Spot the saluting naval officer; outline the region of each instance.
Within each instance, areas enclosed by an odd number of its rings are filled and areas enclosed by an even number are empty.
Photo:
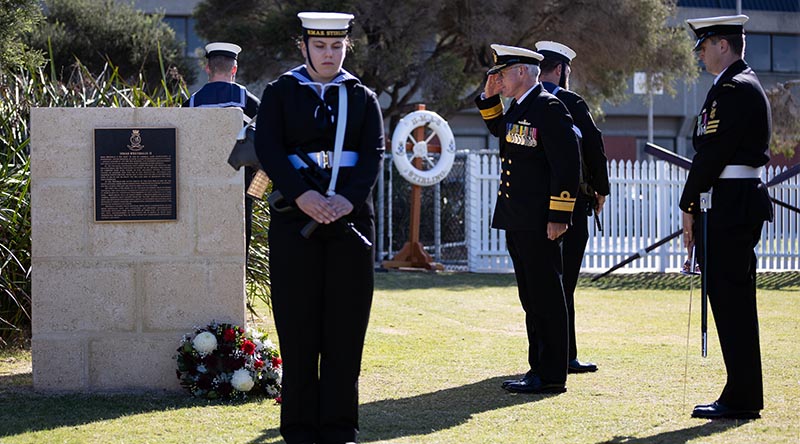
[[[232,43],[220,42],[206,44],[205,51],[207,62],[204,69],[208,76],[208,82],[199,90],[194,93],[182,105],[183,107],[220,108],[237,107],[242,109],[244,116],[244,123],[248,123],[252,118],[256,117],[260,100],[243,86],[235,83],[235,77],[238,70],[238,55],[241,51],[241,47]],[[252,227],[252,214],[253,200],[245,192],[246,255],[249,249]],[[250,167],[245,167],[244,189],[248,188],[256,171]]]
[[[505,381],[502,386],[508,391],[526,393],[560,393],[566,391],[568,356],[568,316],[561,278],[562,270],[561,237],[568,229],[577,194],[580,171],[579,148],[572,120],[564,104],[538,84],[542,55],[526,48],[493,44],[494,66],[490,69],[483,94],[476,98],[476,103],[490,132],[499,138],[502,169],[492,228],[505,230],[508,250],[513,262],[521,304],[524,310],[529,347],[528,358],[529,370],[521,379]],[[499,95],[513,99],[506,112]]]
[[[287,443],[354,443],[358,430],[358,382],[363,348],[373,294],[374,272],[373,250],[346,233],[341,224],[332,222],[345,217],[374,244],[374,217],[372,191],[381,167],[384,150],[384,129],[381,111],[376,95],[342,67],[349,42],[352,14],[300,12],[303,34],[299,46],[306,63],[283,74],[265,87],[257,120],[256,151],[263,168],[287,202],[294,202],[295,210],[287,212],[273,211],[269,231],[272,307],[283,360],[282,398],[280,431]],[[303,173],[307,165],[296,153],[297,149],[307,153],[313,162],[326,169],[335,185],[318,191]],[[320,224],[308,239],[300,233],[311,219]],[[342,137],[341,152],[337,153],[337,133]]]
[[[743,59],[745,42],[743,25],[749,17],[743,15],[686,20],[697,36],[695,48],[707,71],[716,77],[696,121],[693,142],[696,153],[680,201],[680,207],[683,212],[684,244],[689,251],[696,245],[700,265],[707,264],[701,271],[706,275],[708,296],[716,325],[727,374],[727,381],[721,394],[714,403],[695,406],[692,416],[703,418],[758,418],[763,407],[763,393],[756,296],[756,258],[754,249],[759,241],[764,221],[772,220],[773,212],[766,186],[760,179],[769,157],[768,152],[771,130],[771,117],[769,103],[756,75]],[[707,212],[707,251],[703,250],[703,229],[695,220],[700,210],[700,193],[711,192],[710,207]]]
[[[569,90],[569,78],[572,70],[571,62],[576,55],[575,51],[563,44],[551,41],[538,41],[535,50],[545,57],[540,63],[541,71],[540,80],[544,88],[564,103],[573,119],[579,139],[581,152],[582,175],[572,220],[572,225],[563,237],[563,274],[562,278],[569,317],[569,358],[568,373],[595,372],[598,366],[590,362],[581,362],[577,357],[574,295],[587,242],[589,237],[588,218],[601,212],[610,189],[607,168],[607,162],[602,135],[593,120],[587,104],[581,96]]]

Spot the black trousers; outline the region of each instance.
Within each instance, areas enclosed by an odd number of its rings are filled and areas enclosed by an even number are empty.
[[[309,219],[273,214],[269,231],[272,305],[283,362],[282,398],[280,431],[287,443],[343,443],[356,440],[358,429],[358,380],[374,285],[373,253],[342,233],[341,227],[336,225],[320,226],[309,239],[304,239],[299,232]],[[359,225],[360,231],[370,239],[375,239],[372,219],[366,218],[366,222]]]
[[[565,383],[567,378],[568,328],[568,317],[562,282],[561,240],[550,241],[542,231],[506,231],[507,249],[513,261],[521,304],[526,314],[525,318],[529,347],[528,357],[530,369],[544,381],[552,383]]]
[[[754,249],[759,241],[763,222],[747,224],[732,224],[730,220],[711,209],[708,219],[708,260],[707,271],[709,301],[714,317],[727,374],[727,381],[718,401],[729,407],[747,410],[759,410],[763,408],[763,390],[756,294],[756,258]],[[695,229],[699,262],[703,265],[705,257],[702,239],[702,226],[699,219]]]
[[[587,196],[579,194],[576,203],[572,219],[573,224],[562,237],[563,241],[562,251],[563,255],[563,284],[568,313],[569,329],[569,345],[568,360],[577,359],[577,352],[575,320],[574,295],[589,235],[588,226],[589,219],[585,216],[585,210],[589,204]]]

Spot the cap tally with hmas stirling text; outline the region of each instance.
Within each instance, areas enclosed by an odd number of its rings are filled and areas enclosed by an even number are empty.
[[[744,30],[743,24],[750,18],[746,15],[741,14],[732,16],[722,16],[692,19],[686,19],[687,23],[696,35],[697,39],[694,49],[698,50],[705,39],[712,36],[719,35],[733,35],[742,34]]]
[[[487,72],[488,75],[495,74],[508,66],[516,64],[529,64],[538,65],[543,58],[542,55],[529,49],[518,47],[496,44],[492,44],[491,47],[493,51],[493,61],[494,65]]]
[[[302,23],[303,32],[306,37],[346,37],[349,33],[351,29],[350,21],[354,19],[354,15],[345,13],[327,12],[301,12],[297,14]]]
[[[238,55],[242,49],[240,46],[231,43],[221,42],[214,42],[206,45],[205,48],[206,53],[204,57],[209,58],[215,56],[222,56],[237,59]]]

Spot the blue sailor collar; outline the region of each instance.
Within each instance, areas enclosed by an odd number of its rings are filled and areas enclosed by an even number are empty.
[[[553,95],[557,95],[558,91],[561,89],[560,86],[554,83],[546,81],[543,81],[542,84],[544,89],[548,91],[549,93]]]
[[[294,77],[299,83],[299,84],[308,86],[312,89],[324,100],[324,95],[327,88],[333,86],[337,86],[348,81],[355,81],[356,83],[360,83],[359,79],[344,69],[341,69],[338,75],[328,83],[325,84],[311,80],[311,77],[308,72],[306,65],[305,64],[297,67],[283,74],[284,75]]]

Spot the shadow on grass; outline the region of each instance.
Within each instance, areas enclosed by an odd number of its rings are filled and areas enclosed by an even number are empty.
[[[434,288],[456,292],[480,288],[517,286],[513,273],[505,274],[488,274],[445,272],[436,273],[424,271],[389,271],[385,272],[376,272],[375,290],[412,290]]]
[[[502,380],[518,377],[514,375],[488,379],[465,385],[405,398],[381,400],[363,404],[359,407],[360,425],[362,431],[359,435],[359,442],[367,443],[428,434],[459,426],[470,420],[473,415],[514,405],[543,401],[554,395],[536,395],[512,394],[505,391],[500,387]],[[250,444],[269,444],[281,442],[277,428],[263,430],[262,435],[250,442]]]
[[[0,439],[24,433],[51,430],[63,427],[71,427],[143,413],[158,412],[211,404],[211,402],[188,397],[184,394],[158,391],[148,392],[101,394],[82,394],[68,393],[60,394],[40,393],[33,390],[31,372],[0,376],[0,405],[7,406],[0,421]]]
[[[413,290],[433,288],[461,291],[479,288],[496,287],[515,287],[516,283],[513,273],[503,274],[455,273],[451,272],[435,273],[420,271],[391,271],[376,273],[375,290]],[[595,288],[607,290],[689,290],[693,280],[695,289],[700,287],[700,277],[689,277],[676,273],[642,272],[644,273],[628,273],[610,274],[595,281],[592,280],[597,274],[582,273],[577,286],[585,288]],[[800,291],[800,272],[758,272],[757,285],[759,290]]]
[[[685,443],[694,439],[708,437],[715,434],[721,433],[733,428],[738,427],[746,423],[748,421],[736,420],[718,420],[714,421],[708,421],[702,424],[688,428],[659,433],[654,435],[639,437],[618,436],[609,441],[603,441],[597,444],[678,444]]]

